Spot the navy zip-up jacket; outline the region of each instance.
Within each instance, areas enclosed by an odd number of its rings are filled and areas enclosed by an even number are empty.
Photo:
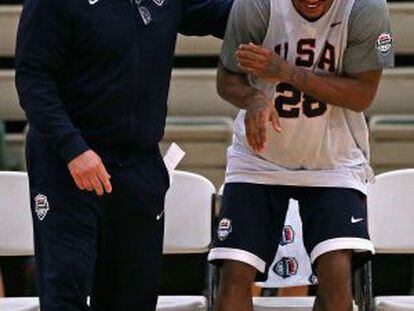
[[[102,154],[126,150],[142,150],[155,147],[162,138],[164,131],[170,77],[177,33],[196,35],[212,34],[219,37],[223,36],[232,0],[142,0],[140,13],[138,1],[128,0],[26,0],[23,10],[18,31],[16,53],[16,83],[21,105],[26,113],[32,132],[42,144],[46,144],[64,160],[68,162],[90,148]]]

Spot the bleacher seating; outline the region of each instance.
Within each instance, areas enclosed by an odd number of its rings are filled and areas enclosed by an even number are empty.
[[[231,141],[232,131],[232,119],[223,117],[169,117],[167,121],[165,136],[161,145],[162,152],[171,144],[169,143],[175,142],[184,150],[188,153],[180,164],[180,169],[187,170],[200,174],[208,178],[217,188],[223,181],[226,162],[226,153],[227,147]]]
[[[18,22],[19,17],[21,12],[21,6],[15,5],[0,5],[0,43],[1,41],[0,48],[0,56],[13,56],[14,54],[15,40]]]
[[[172,77],[169,101],[169,116],[217,116],[221,117],[225,116],[233,118],[237,114],[237,109],[228,104],[217,95],[215,84],[216,74],[216,69],[174,69]],[[414,114],[414,105],[412,101],[414,97],[414,68],[410,67],[404,67],[385,70],[380,84],[379,91],[374,103],[366,114],[369,116],[379,114]],[[1,96],[0,115],[2,120],[24,120],[24,114],[19,105],[14,85],[14,70],[0,70],[0,92]]]
[[[414,41],[411,36],[412,34],[412,26],[414,23],[414,2],[389,2],[394,38],[396,43],[395,47],[397,53],[411,54],[414,49]],[[2,38],[0,49],[0,56],[11,56],[14,54],[15,36],[18,20],[21,10],[21,5],[0,5],[0,38]],[[221,45],[220,40],[210,37],[201,39],[197,37],[185,37],[180,35],[179,38],[176,51],[177,55],[218,55]]]
[[[371,159],[377,173],[395,169],[409,168],[414,166],[414,161],[413,157],[414,153],[414,114],[409,115],[391,115],[373,116],[370,120],[371,146],[372,151]]]

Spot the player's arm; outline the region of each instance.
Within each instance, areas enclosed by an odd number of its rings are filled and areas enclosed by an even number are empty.
[[[292,84],[306,93],[316,98],[334,105],[355,111],[362,111],[369,107],[375,97],[381,75],[382,69],[393,65],[393,55],[392,50],[380,52],[377,42],[381,34],[390,34],[389,13],[385,1],[377,0],[359,1],[359,7],[355,7],[351,15],[348,44],[344,56],[344,69],[345,75],[341,77],[332,77],[315,74],[286,62],[276,54],[254,45],[244,45],[237,53],[241,67],[246,71],[271,82],[280,81]]]
[[[270,121],[276,130],[280,131],[277,113],[273,104],[263,93],[253,87],[248,83],[246,74],[238,68],[236,56],[235,54],[240,44],[248,42],[253,42],[260,44],[263,40],[266,34],[270,15],[270,0],[236,0],[233,6],[229,19],[221,53],[217,76],[217,90],[219,95],[228,102],[237,107],[246,110],[245,124],[246,126],[246,137],[251,147],[256,151],[260,152],[264,147],[266,132],[266,126]]]
[[[273,52],[259,46],[250,44],[241,46],[237,54],[241,69],[251,74],[261,78],[271,83],[282,82],[288,83],[317,99],[327,102],[333,105],[338,106],[358,112],[363,111],[372,103],[376,93],[381,75],[381,71],[375,70],[350,75],[346,77],[326,76],[316,74],[302,68],[292,65]]]
[[[56,81],[57,73],[63,72],[63,62],[65,58],[71,35],[71,22],[67,15],[68,9],[66,1],[46,0],[28,0],[25,4],[20,21],[17,38],[16,53],[16,85],[21,105],[25,112],[31,126],[59,155],[67,163],[77,185],[81,189],[94,190],[101,195],[103,186],[110,191],[109,175],[106,171],[100,159],[94,152],[90,150],[77,128],[73,125],[60,97]]]
[[[268,98],[259,90],[249,85],[245,74],[235,73],[228,70],[220,63],[218,67],[217,80],[217,90],[219,95],[228,102],[237,107],[246,110],[245,121],[246,133],[246,137],[249,144],[256,152],[260,152],[265,148],[266,136],[266,125],[270,121],[275,131],[281,132],[279,120],[273,101]]]

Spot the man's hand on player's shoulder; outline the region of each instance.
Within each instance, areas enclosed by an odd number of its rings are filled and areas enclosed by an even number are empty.
[[[97,195],[102,196],[104,192],[108,193],[112,193],[112,186],[110,182],[110,176],[107,171],[100,157],[92,150],[88,150],[78,156],[71,161],[68,165],[69,170],[78,188],[82,190],[95,191]]]
[[[282,131],[280,125],[279,118],[273,102],[261,94],[257,94],[251,100],[251,102],[246,109],[245,121],[246,133],[247,140],[249,144],[255,152],[263,152],[265,148],[267,139],[266,134],[267,130],[267,126],[270,121],[275,131],[280,133]]]
[[[240,69],[241,69],[245,72],[255,76],[267,82],[272,83],[283,81],[289,72],[290,64],[276,53],[250,42],[249,44],[241,44],[236,54]]]

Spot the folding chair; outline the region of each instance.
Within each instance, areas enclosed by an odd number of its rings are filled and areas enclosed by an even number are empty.
[[[414,169],[406,169],[385,173],[377,176],[376,181],[370,188],[368,199],[368,215],[370,234],[377,253],[388,254],[414,254],[414,237],[413,230],[414,208]],[[375,298],[375,303],[377,310],[386,311],[392,311],[403,310],[405,311],[414,310],[414,296],[385,296]]]
[[[180,171],[174,171],[172,179],[171,187],[166,196],[164,254],[200,254],[208,252],[211,242],[211,235],[213,204],[213,199],[215,192],[215,188],[209,180],[199,175],[192,173]],[[205,296],[160,296],[157,311],[195,311],[208,310],[210,304]]]
[[[32,256],[34,252],[32,226],[32,221],[30,211],[30,204],[28,182],[27,174],[18,172],[0,172],[0,196],[2,199],[0,206],[0,256]],[[37,298],[0,298],[0,310],[5,311],[37,311],[39,303]]]

